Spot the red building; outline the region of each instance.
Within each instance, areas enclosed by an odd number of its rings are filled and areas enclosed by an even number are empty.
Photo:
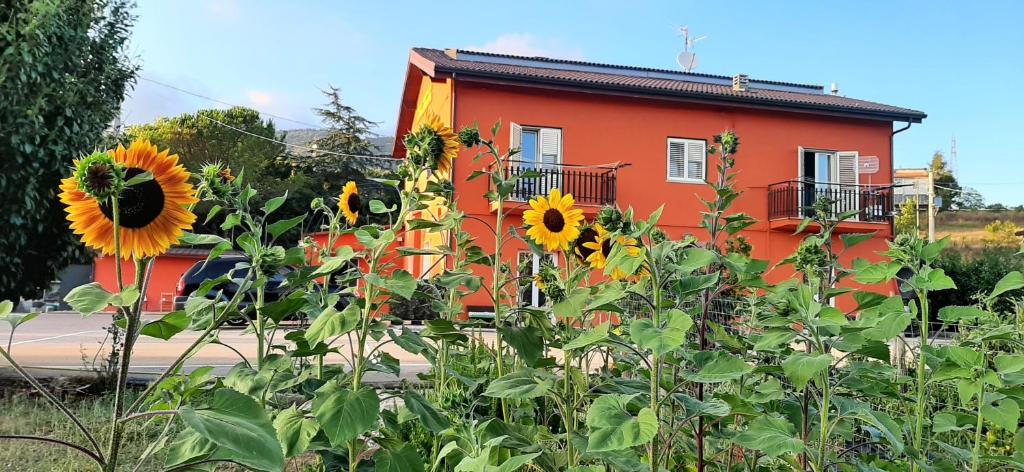
[[[513,198],[522,202],[555,186],[573,195],[590,219],[602,205],[615,204],[644,216],[665,204],[660,226],[674,239],[689,234],[704,236],[699,224],[702,208],[698,197],[711,198],[711,190],[705,183],[716,178],[717,163],[705,153],[712,136],[730,128],[741,138],[736,184],[743,193],[732,209],[752,215],[759,222],[742,233],[753,246],[753,256],[775,262],[793,253],[803,235],[793,235],[806,205],[825,194],[833,198],[839,211],[858,210],[856,220],[842,223],[839,232],[876,233],[872,239],[842,254],[846,265],[854,258],[874,260],[892,236],[893,139],[897,133],[927,117],[920,111],[829,94],[820,86],[634,67],[476,52],[416,48],[410,56],[396,133],[400,137],[415,127],[422,112],[434,112],[455,129],[478,123],[483,131],[500,119],[504,126],[496,141],[501,148],[522,147],[522,153],[508,170],[537,169],[543,176],[525,183]],[[487,164],[472,162],[470,151],[454,162],[453,180],[461,211],[494,224],[494,214],[483,196],[489,189],[486,179],[467,180],[468,175]],[[532,272],[538,263],[521,244],[504,248],[502,258],[522,273]],[[489,311],[487,294],[478,293],[465,302],[470,310]],[[434,261],[425,256],[409,263],[415,275],[425,276]],[[507,224],[521,226],[523,205],[514,203]],[[481,230],[480,245],[491,252],[479,222],[467,221],[467,231]],[[770,280],[781,281],[793,275],[787,267],[769,273]],[[423,246],[442,242],[420,239],[405,244]],[[395,153],[405,155],[399,138]],[[893,287],[874,287],[878,291],[891,292]]]

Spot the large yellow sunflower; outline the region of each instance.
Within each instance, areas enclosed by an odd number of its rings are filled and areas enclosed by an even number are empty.
[[[444,179],[450,179],[453,160],[458,156],[459,150],[459,142],[458,137],[452,128],[444,124],[440,117],[435,114],[429,114],[422,125],[432,130],[435,136],[431,144],[430,149],[434,152],[433,159],[433,166],[439,178]]]
[[[348,181],[343,188],[339,201],[339,207],[348,223],[351,225],[355,225],[359,214],[359,210],[361,206],[361,202],[357,185],[352,181]]]
[[[574,208],[574,200],[571,194],[562,195],[561,191],[557,189],[552,189],[548,197],[538,196],[530,200],[531,209],[524,212],[524,223],[529,226],[527,233],[537,244],[542,246],[550,252],[559,249],[564,250],[568,248],[569,244],[579,236],[580,232],[579,228],[583,217],[582,211]]]
[[[118,199],[121,249],[123,259],[154,257],[167,251],[185,231],[191,229],[196,217],[186,206],[196,202],[194,187],[188,182],[190,175],[178,161],[178,156],[166,150],[160,151],[147,140],[136,140],[127,149],[122,146],[107,152],[119,164],[124,166],[126,180],[147,172],[154,178],[123,189]],[[67,218],[74,233],[80,235],[83,243],[108,255],[114,254],[113,206],[110,201],[99,201],[79,188],[79,181],[73,176],[62,180],[60,199],[66,206]]]
[[[635,238],[624,236],[619,236],[613,240],[613,235],[609,232],[600,224],[595,224],[594,228],[597,233],[596,240],[589,242],[582,243],[582,248],[589,251],[586,257],[586,261],[590,264],[591,268],[597,270],[604,270],[607,264],[607,260],[615,244],[625,247],[629,257],[640,257],[641,251]],[[616,267],[609,276],[614,280],[622,280],[632,275],[624,272],[620,268]]]

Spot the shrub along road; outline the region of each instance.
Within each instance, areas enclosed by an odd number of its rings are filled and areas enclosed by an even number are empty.
[[[15,359],[38,376],[59,376],[100,366],[104,354],[97,355],[97,351],[109,352],[109,341],[105,327],[112,322],[109,314],[101,313],[85,318],[76,313],[45,313],[19,327],[13,338],[12,349]],[[132,370],[135,379],[142,380],[149,376],[158,374],[197,338],[198,332],[184,331],[167,341],[141,336],[137,342],[132,361]],[[225,375],[240,359],[238,354],[222,345],[207,345],[185,363],[187,371],[204,366],[213,366],[216,374]],[[410,354],[393,344],[389,344],[381,349],[401,360],[401,379],[416,379],[416,374],[426,372],[429,366],[422,357]],[[221,332],[219,339],[253,360],[256,354],[256,341],[253,335],[243,335],[244,329],[228,327]],[[10,330],[10,326],[3,322],[0,326],[0,341],[6,346]],[[395,381],[395,376],[380,374],[370,376],[368,380],[382,382]],[[0,359],[0,372],[6,377],[18,375]],[[343,352],[348,352],[348,340],[343,337],[334,344]],[[328,364],[345,362],[339,355],[327,357]],[[157,320],[160,314],[143,315],[143,320]],[[494,334],[485,332],[484,337],[491,341]],[[277,334],[283,342],[284,331]]]

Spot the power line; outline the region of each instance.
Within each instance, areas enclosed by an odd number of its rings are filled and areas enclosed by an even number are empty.
[[[395,162],[397,158],[386,156],[353,154],[331,151],[289,143],[283,141],[265,137],[233,126],[210,117],[201,114],[196,116],[198,116],[235,131],[260,139],[293,148],[300,149],[315,153],[320,153],[344,157],[368,159],[375,159],[386,160],[391,163]]]
[[[247,106],[238,105],[184,89],[177,86],[142,76],[139,76],[140,79],[154,84],[186,94],[230,107],[239,107],[252,109],[263,115],[269,116],[280,120],[287,121],[317,129],[323,129],[323,125],[318,125],[266,112]]]

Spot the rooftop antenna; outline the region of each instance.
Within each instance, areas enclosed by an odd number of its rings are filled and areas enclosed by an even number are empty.
[[[684,72],[690,73],[698,67],[699,61],[695,53],[691,50],[696,42],[706,39],[706,35],[691,39],[689,33],[688,26],[684,26],[680,28],[680,32],[684,39],[684,51],[677,56],[677,62]]]

